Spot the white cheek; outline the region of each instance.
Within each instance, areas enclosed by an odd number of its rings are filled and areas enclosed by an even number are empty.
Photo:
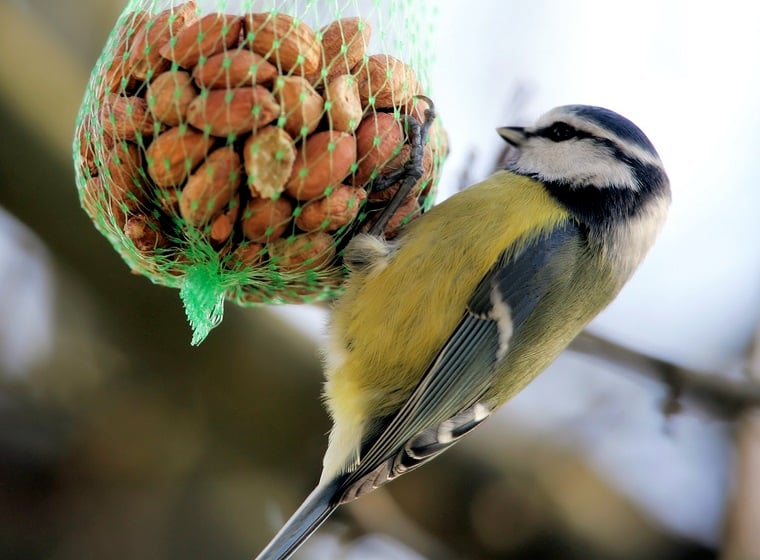
[[[517,172],[534,174],[544,181],[558,181],[594,185],[598,187],[620,186],[637,187],[637,183],[629,167],[598,147],[584,141],[572,141],[556,143],[543,139],[536,139],[523,147],[513,167]]]

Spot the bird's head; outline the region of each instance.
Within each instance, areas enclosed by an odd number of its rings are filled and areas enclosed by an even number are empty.
[[[646,135],[628,119],[608,109],[583,105],[569,105],[556,108],[541,116],[532,127],[504,127],[496,130],[515,149],[507,166],[512,172],[530,177],[546,185],[547,189],[582,222],[592,225],[613,222],[634,217],[655,202],[666,206],[670,196],[668,179],[658,154]]]

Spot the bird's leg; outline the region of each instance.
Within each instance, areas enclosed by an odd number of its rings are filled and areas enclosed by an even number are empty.
[[[416,97],[426,102],[428,106],[424,112],[424,120],[421,124],[416,118],[410,115],[405,116],[411,152],[410,156],[403,166],[394,172],[379,176],[372,182],[369,188],[370,192],[383,191],[400,182],[398,189],[368,231],[370,235],[378,236],[382,235],[388,222],[396,212],[424,173],[423,164],[424,144],[429,128],[436,117],[433,101],[424,95],[417,95]]]

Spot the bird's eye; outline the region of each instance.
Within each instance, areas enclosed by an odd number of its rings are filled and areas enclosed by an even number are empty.
[[[546,137],[553,141],[558,142],[565,141],[576,136],[576,130],[571,126],[563,122],[556,122],[546,129]]]

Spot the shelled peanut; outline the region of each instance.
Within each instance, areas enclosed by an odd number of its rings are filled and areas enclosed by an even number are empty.
[[[406,113],[420,119],[426,105],[413,98],[423,92],[411,67],[390,55],[366,53],[371,31],[368,21],[356,17],[336,20],[316,32],[304,22],[283,13],[201,14],[192,1],[159,13],[134,12],[115,33],[109,56],[104,58],[91,109],[78,130],[82,202],[89,215],[126,237],[141,256],[158,258],[182,252],[182,239],[206,239],[232,269],[268,262],[283,271],[319,270],[333,262],[340,237],[351,232],[358,219],[366,223],[380,212],[395,188],[373,193],[373,180],[402,167],[412,152],[403,123]],[[445,136],[436,123],[425,146],[424,175],[385,230],[392,235],[403,221],[420,212],[420,202],[437,180],[438,164],[445,155]]]

